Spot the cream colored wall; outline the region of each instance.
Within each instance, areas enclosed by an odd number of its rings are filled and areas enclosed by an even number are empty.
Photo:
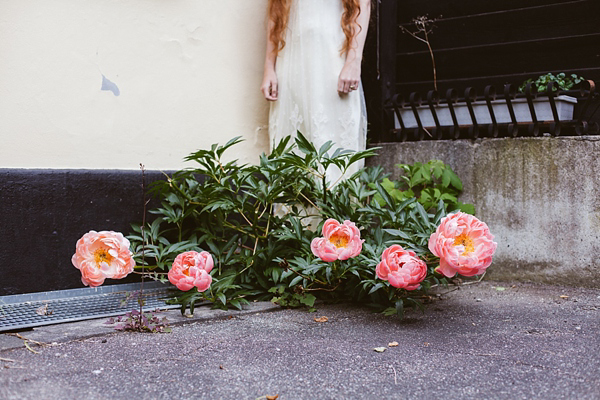
[[[48,168],[137,169],[142,162],[148,169],[174,169],[187,166],[181,159],[194,150],[241,135],[247,140],[229,157],[252,163],[268,146],[267,121],[268,105],[259,91],[264,53],[266,0],[0,0],[0,168]],[[118,87],[119,96],[101,89],[103,75]]]

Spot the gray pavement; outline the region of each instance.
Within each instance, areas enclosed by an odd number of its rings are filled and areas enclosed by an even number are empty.
[[[511,283],[483,282],[444,294],[427,307],[426,313],[412,312],[403,320],[372,313],[368,309],[350,305],[319,305],[316,313],[299,310],[280,310],[267,303],[256,303],[243,312],[224,312],[200,308],[192,319],[178,317],[178,311],[166,312],[175,325],[171,334],[146,334],[113,332],[99,320],[39,328],[20,335],[51,345],[32,348],[37,354],[23,347],[23,340],[13,336],[0,335],[0,399],[115,399],[130,398],[155,399],[254,399],[269,395],[279,395],[279,399],[379,398],[418,399],[442,398],[529,399],[600,399],[600,290]],[[314,322],[319,316],[328,316],[328,322]],[[374,351],[374,347],[386,347],[383,353]],[[397,347],[387,347],[393,341],[400,343]]]

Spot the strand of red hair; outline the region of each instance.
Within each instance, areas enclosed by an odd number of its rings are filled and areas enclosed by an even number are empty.
[[[275,44],[276,53],[282,50],[286,44],[285,39],[285,33],[288,23],[291,4],[291,0],[269,0],[268,5],[268,14],[269,18],[273,23],[273,25],[268,38]]]
[[[362,29],[356,22],[359,15],[361,11],[360,6],[359,0],[343,0],[343,5],[344,11],[342,16],[341,25],[343,31],[345,36],[345,41],[342,48],[340,52],[342,54],[346,54],[351,48],[353,44],[352,42],[358,30]]]
[[[277,52],[281,51],[285,45],[285,33],[288,23],[291,4],[291,0],[269,0],[268,5],[268,15],[273,24],[272,28],[269,35],[269,39],[275,44],[275,48]],[[361,11],[359,0],[342,0],[344,10],[341,21],[341,26],[345,36],[345,40],[341,50],[341,54],[345,54],[350,50],[354,36],[358,33],[357,30],[362,29],[355,23]],[[325,1],[332,1],[330,0],[322,0]]]

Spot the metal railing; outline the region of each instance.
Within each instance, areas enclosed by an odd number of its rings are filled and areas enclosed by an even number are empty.
[[[598,108],[589,114],[591,103],[599,97],[594,81],[589,80],[582,82],[580,90],[561,91],[556,89],[556,82],[549,82],[546,91],[538,92],[530,82],[525,87],[522,93],[518,92],[515,85],[505,84],[501,93],[497,93],[495,87],[491,85],[485,87],[482,96],[478,96],[476,90],[471,87],[465,89],[464,96],[459,98],[457,89],[447,89],[444,99],[434,90],[429,91],[424,100],[418,92],[411,93],[406,101],[400,94],[393,95],[386,103],[384,108],[390,126],[387,139],[395,141],[410,141],[456,139],[462,138],[467,139],[528,136],[536,137],[546,133],[553,136],[568,135],[595,135],[599,133],[598,123],[589,121]]]

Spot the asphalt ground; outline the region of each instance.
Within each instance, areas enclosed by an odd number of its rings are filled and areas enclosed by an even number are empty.
[[[431,399],[435,398],[454,399],[599,399],[600,392],[600,290],[485,281],[444,294],[427,307],[425,313],[411,311],[404,320],[375,313],[364,307],[344,304],[318,306],[315,314],[302,310],[282,310],[267,303],[257,303],[244,312],[226,312],[200,307],[193,318],[181,318],[176,311],[166,312],[173,325],[173,333],[147,334],[113,331],[100,320],[44,327],[20,333],[20,337],[0,334],[0,399],[254,399],[272,396],[281,399]],[[49,344],[40,346],[30,341],[28,350],[22,337]],[[321,316],[327,316],[327,322],[315,322]]]

